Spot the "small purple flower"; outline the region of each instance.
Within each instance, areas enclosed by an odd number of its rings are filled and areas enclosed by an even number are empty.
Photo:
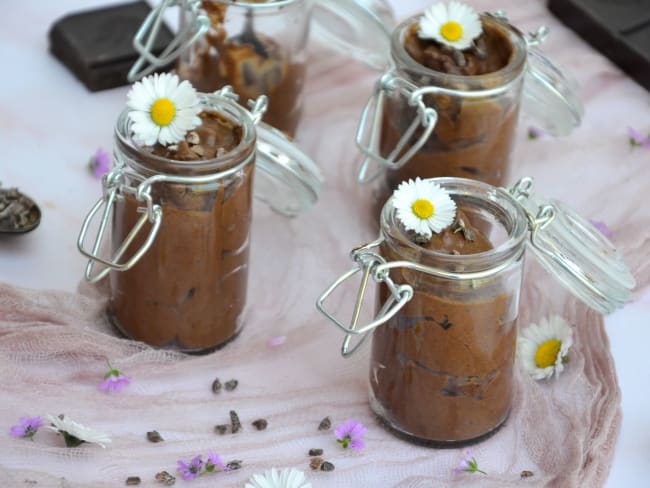
[[[27,438],[32,440],[37,431],[41,428],[43,424],[41,419],[38,415],[37,417],[30,418],[22,417],[19,419],[20,425],[12,426],[10,433],[11,436],[17,438]]]
[[[177,461],[178,466],[177,471],[182,474],[184,480],[191,480],[197,478],[201,473],[204,463],[202,460],[202,455],[198,455],[192,459],[189,464],[181,460]]]
[[[93,156],[88,163],[89,169],[92,173],[96,179],[101,179],[103,175],[109,172],[110,168],[110,164],[111,160],[109,154],[101,148],[98,148]]]
[[[337,442],[347,449],[349,447],[353,450],[359,452],[366,446],[362,438],[367,434],[367,429],[360,423],[354,420],[349,420],[337,427],[334,432]]]
[[[613,233],[606,223],[602,221],[598,221],[590,219],[590,223],[600,231],[603,235],[609,239],[613,238]]]
[[[529,141],[530,140],[535,140],[543,136],[544,132],[541,130],[533,126],[529,126],[527,133]]]
[[[464,473],[462,472],[476,473],[478,472],[483,474],[487,474],[487,473],[479,469],[477,463],[475,459],[472,455],[470,449],[466,449],[464,458],[454,470],[454,473],[458,475]]]
[[[639,146],[645,149],[650,150],[650,135],[646,137],[643,136],[637,131],[634,128],[628,127],[629,144],[633,148]]]
[[[280,346],[285,343],[286,339],[286,336],[275,336],[277,337],[273,337],[268,340],[267,345],[270,348],[275,348]]]
[[[104,380],[98,387],[100,391],[119,392],[131,383],[130,377],[124,376],[122,372],[116,369],[111,366],[110,362],[108,362],[109,371],[104,375]]]
[[[208,459],[205,463],[205,468],[206,472],[213,472],[217,470],[225,472],[226,468],[219,455],[216,454],[209,450],[208,455]]]

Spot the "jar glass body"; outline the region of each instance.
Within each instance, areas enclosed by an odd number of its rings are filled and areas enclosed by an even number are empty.
[[[202,101],[204,111],[216,111],[242,128],[241,140],[236,148],[212,160],[192,161],[177,161],[155,156],[143,150],[130,140],[126,113],[122,114],[116,128],[114,155],[118,164],[125,165],[124,183],[133,189],[149,177],[219,177],[221,173],[240,167],[237,171],[225,177],[204,183],[164,181],[151,184],[151,200],[162,209],[162,222],[153,244],[131,270],[110,272],[110,294],[108,314],[113,324],[127,337],[155,346],[177,349],[186,352],[207,352],[223,345],[236,336],[242,326],[247,287],[250,227],[252,207],[252,183],[256,138],[254,123],[237,104],[228,101],[226,107],[209,94]],[[116,252],[147,207],[130,192],[122,192],[116,199],[112,222],[111,255]],[[132,243],[125,254],[130,255],[142,245],[149,229],[144,229]]]
[[[495,72],[473,76],[450,74],[431,69],[416,61],[405,48],[405,40],[416,33],[419,16],[412,17],[399,25],[392,35],[391,54],[396,74],[419,88],[434,87],[445,89],[444,93],[426,94],[423,100],[427,106],[435,108],[437,119],[433,132],[420,149],[405,165],[397,169],[387,168],[378,195],[379,209],[401,182],[408,179],[442,177],[459,177],[479,180],[495,186],[504,186],[509,179],[510,160],[521,97],[526,60],[526,44],[524,38],[507,23],[483,14],[481,20],[484,28],[489,30],[507,53],[507,64]],[[379,142],[380,155],[387,158],[417,115],[416,108],[396,91],[386,97]],[[409,149],[420,134],[416,133],[405,149]]]
[[[473,225],[487,236],[494,246],[492,250],[475,254],[452,255],[425,249],[409,240],[396,221],[395,211],[390,200],[384,207],[381,218],[382,243],[380,253],[386,261],[408,261],[453,274],[453,278],[437,276],[408,268],[392,268],[389,275],[397,285],[408,284],[413,288],[414,296],[393,318],[373,331],[370,374],[370,405],[391,430],[411,441],[437,446],[454,446],[475,442],[495,432],[508,416],[513,392],[513,373],[517,328],[517,320],[527,229],[526,217],[520,207],[509,195],[483,183],[449,178],[438,179]],[[390,294],[383,283],[378,296],[378,310]]]
[[[246,107],[247,101],[265,94],[269,99],[269,105],[263,121],[291,136],[295,134],[302,112],[303,102],[303,90],[306,68],[306,46],[308,35],[308,0],[227,3],[216,0],[202,0],[202,8],[210,19],[210,27],[208,33],[181,56],[177,65],[177,71],[181,79],[188,79],[198,91],[209,93],[229,84],[239,96],[241,104]],[[191,21],[189,12],[182,10],[180,21],[181,26]]]

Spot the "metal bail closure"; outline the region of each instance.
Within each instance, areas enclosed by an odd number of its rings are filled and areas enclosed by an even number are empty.
[[[92,283],[100,281],[112,270],[121,271],[126,271],[135,265],[151,246],[157,235],[162,218],[162,211],[159,205],[153,203],[150,194],[151,184],[141,185],[137,190],[123,185],[124,167],[120,165],[103,177],[104,194],[93,207],[85,218],[81,228],[77,243],[78,250],[89,259],[85,271],[85,279]],[[105,235],[106,227],[112,215],[115,201],[119,193],[125,192],[129,188],[139,201],[146,202],[146,207],[138,207],[138,213],[142,214],[123,242],[108,261],[99,255]],[[148,220],[152,225],[149,234],[142,245],[128,260],[120,262],[124,254]],[[84,246],[90,224],[102,207],[104,208],[95,240],[91,251],[87,251]],[[93,277],[93,269],[96,262],[107,266]]]
[[[380,267],[386,264],[386,260],[370,249],[381,245],[382,238],[355,249],[351,252],[351,258],[356,262],[356,267],[347,272],[334,282],[318,299],[316,305],[318,309],[338,327],[346,333],[341,349],[342,356],[347,357],[354,353],[363,343],[371,331],[391,319],[413,296],[413,288],[409,285],[396,285],[389,276],[389,271]],[[332,293],[337,288],[360,271],[363,273],[354,308],[350,325],[346,326],[325,308],[325,302]],[[357,329],[357,327],[370,276],[377,283],[385,283],[391,294],[371,322]],[[354,336],[360,336],[359,340],[351,347],[351,341]]]
[[[129,82],[133,82],[169,64],[207,33],[210,26],[209,18],[199,10],[201,5],[201,0],[162,0],[148,15],[134,37],[133,46],[141,54],[128,73],[127,78]],[[178,32],[170,44],[157,56],[153,54],[152,49],[163,22],[163,16],[166,8],[177,6],[182,10],[189,13],[188,21],[179,26]]]
[[[383,167],[391,169],[398,169],[405,165],[423,146],[430,137],[437,122],[438,117],[435,109],[424,102],[424,95],[430,93],[442,93],[447,90],[431,87],[420,88],[397,75],[393,72],[389,71],[382,76],[376,85],[372,94],[363,110],[357,131],[356,140],[357,146],[364,156],[360,164],[358,179],[360,183],[369,183],[381,174]],[[385,104],[385,98],[395,94],[403,96],[416,111],[415,117],[394,148],[386,158],[382,157],[380,153],[379,142],[382,120],[384,116]],[[419,127],[422,132],[405,152],[405,147],[413,138]],[[373,162],[375,167],[371,170]]]
[[[635,280],[625,264],[621,255],[612,244],[595,226],[562,203],[555,200],[546,200],[532,192],[533,180],[529,178],[524,178],[508,190],[523,207],[528,217],[530,230],[529,246],[540,263],[551,275],[555,276],[564,287],[589,306],[600,313],[607,314],[624,305],[630,298],[631,291],[635,285]]]

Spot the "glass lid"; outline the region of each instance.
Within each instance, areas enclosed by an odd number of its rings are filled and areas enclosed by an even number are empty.
[[[543,267],[574,295],[599,313],[608,314],[628,302],[636,281],[625,264],[622,256],[600,230],[563,203],[555,200],[548,200],[532,192],[532,178],[524,178],[509,190],[524,208],[527,214],[531,231],[529,243],[529,247]]]
[[[272,209],[288,216],[295,216],[309,209],[318,199],[321,192],[323,180],[322,174],[316,164],[281,132],[261,121],[257,128],[257,149],[256,170],[254,184],[255,197],[269,204]]]
[[[396,24],[392,10],[386,0],[318,0],[313,6],[311,14],[311,32],[322,40],[324,44],[343,54],[363,63],[372,69],[379,71],[384,71],[389,68],[390,38],[391,34]]]

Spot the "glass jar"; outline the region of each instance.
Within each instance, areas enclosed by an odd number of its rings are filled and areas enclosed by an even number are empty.
[[[381,212],[380,239],[351,251],[356,266],[327,289],[317,301],[317,308],[347,334],[341,350],[345,358],[359,348],[368,335],[372,336],[369,382],[369,399],[371,408],[392,432],[415,443],[441,447],[451,447],[477,442],[493,434],[506,421],[512,405],[517,324],[525,252],[528,245],[543,265],[577,296],[593,308],[604,313],[614,310],[629,299],[634,280],[611,243],[590,224],[559,202],[542,200],[532,192],[532,180],[525,178],[509,190],[462,178],[436,178],[431,180],[447,190],[475,237],[464,237],[473,241],[479,232],[492,245],[483,250],[459,254],[430,249],[413,242],[396,219],[396,211],[390,199]],[[359,272],[362,276],[351,323],[346,326],[329,311],[324,303],[335,289]],[[370,281],[380,284],[372,321],[364,326],[358,325]],[[352,345],[353,337],[361,338]]]
[[[206,352],[223,346],[240,332],[246,300],[254,170],[256,166],[256,155],[260,152],[259,174],[266,173],[261,179],[267,185],[275,178],[286,193],[291,193],[292,182],[286,172],[296,168],[295,152],[288,154],[280,149],[276,134],[256,125],[264,112],[266,100],[263,96],[250,113],[240,106],[229,86],[216,93],[199,95],[202,113],[210,114],[233,143],[211,160],[181,161],[159,156],[133,142],[126,110],[119,116],[115,132],[114,167],[103,180],[104,194],[84,221],[78,243],[79,250],[90,259],[86,271],[86,278],[93,283],[110,274],[110,291],[107,314],[111,321],[125,336],[158,347],[172,348],[185,352]],[[291,215],[305,208],[307,197],[300,193],[282,199],[266,198],[273,207]],[[317,174],[312,166],[304,165],[298,167],[312,178],[293,172],[296,192],[319,191]],[[104,207],[96,241],[91,251],[85,250],[84,243],[91,220]],[[101,257],[104,233],[111,222],[110,259]],[[268,152],[281,161],[280,167],[268,159]],[[98,273],[93,270],[97,262],[107,267]]]
[[[559,71],[537,52],[530,56],[530,48],[542,42],[546,34],[545,27],[528,38],[509,23],[503,14],[481,14],[485,50],[491,54],[481,61],[485,74],[459,74],[461,68],[452,63],[446,72],[433,69],[423,63],[430,57],[443,69],[448,60],[430,55],[417,38],[420,15],[410,17],[393,31],[391,42],[391,69],[384,74],[364,112],[357,137],[357,144],[365,156],[359,176],[360,182],[365,183],[379,177],[376,189],[377,203],[380,209],[400,182],[412,179],[450,176],[474,179],[496,186],[503,186],[510,180],[511,156],[515,138],[515,130],[522,101],[533,98],[535,102],[546,105],[548,113],[542,116],[549,120],[540,123],[553,134],[567,133],[581,121],[582,108]],[[540,71],[552,69],[555,78],[539,81]],[[467,72],[472,73],[479,62],[463,58]],[[552,106],[544,101],[553,97],[560,100]]]

